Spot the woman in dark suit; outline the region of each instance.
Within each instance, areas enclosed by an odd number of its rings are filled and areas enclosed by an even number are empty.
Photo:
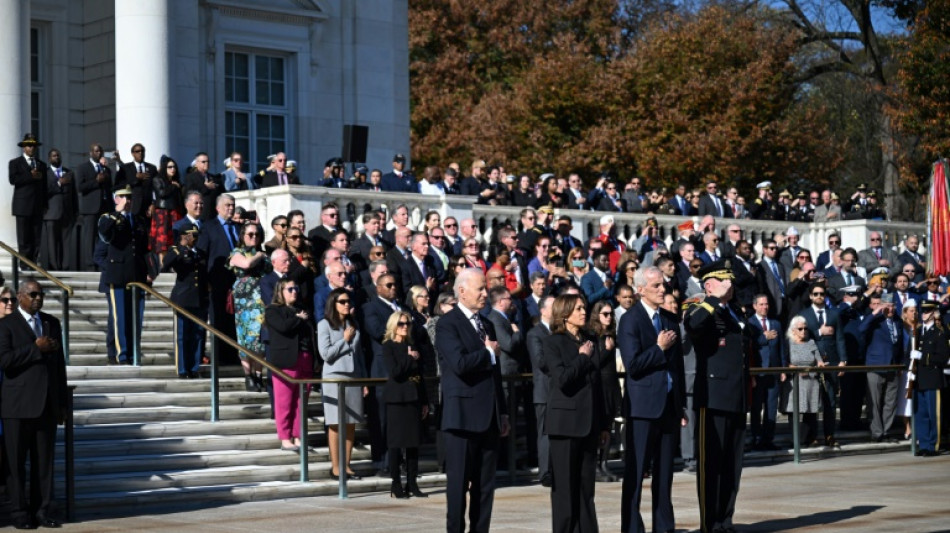
[[[387,322],[383,343],[383,356],[389,375],[385,387],[387,426],[387,441],[389,448],[389,468],[392,477],[391,496],[396,498],[427,497],[419,488],[416,481],[418,470],[418,448],[421,442],[424,418],[428,415],[428,404],[425,387],[420,352],[413,348],[411,334],[412,320],[408,312],[393,312]],[[407,481],[404,491],[400,478],[401,447],[406,449]]]
[[[549,436],[552,477],[552,515],[554,532],[597,532],[598,528],[594,500],[595,465],[599,447],[608,439],[610,421],[604,405],[599,366],[598,342],[584,331],[587,316],[585,300],[577,295],[568,294],[557,297],[553,305],[551,325],[552,334],[543,340],[543,359],[551,381],[544,432]]]
[[[268,360],[293,378],[310,378],[313,374],[314,352],[314,332],[308,313],[294,307],[298,297],[299,290],[294,281],[285,278],[279,281],[275,289],[273,303],[265,308],[265,325],[268,329],[269,337]],[[285,451],[298,452],[301,445],[299,399],[299,388],[276,375],[273,378],[274,416],[278,437],[281,442],[281,449]]]

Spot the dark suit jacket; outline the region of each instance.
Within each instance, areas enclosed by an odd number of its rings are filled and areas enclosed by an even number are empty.
[[[408,353],[409,343],[396,343],[390,340],[383,344],[383,359],[389,373],[384,392],[384,396],[387,403],[404,403],[413,402],[422,405],[428,403],[424,381],[420,380],[416,381],[409,378],[423,377],[422,355],[417,359],[412,359]],[[413,347],[419,352],[419,346]]]
[[[784,297],[779,283],[767,262],[764,259],[757,264],[756,273],[758,283],[759,291],[767,296],[769,305],[769,318],[777,318],[784,323],[783,317],[787,314],[785,309],[786,301]],[[780,277],[784,284],[788,274],[784,271],[784,266],[776,262],[776,266]]]
[[[406,260],[396,247],[392,247],[386,254],[385,258],[390,274],[392,274],[399,285],[398,298],[401,301],[409,287],[402,286],[403,280],[403,270],[408,267]]]
[[[836,304],[840,303],[843,296],[842,289],[848,285],[847,281],[842,273],[839,272],[827,279],[828,279],[827,287],[829,295]],[[852,274],[852,283],[861,287],[862,293],[866,285],[866,281],[861,277],[855,274]]]
[[[79,213],[85,215],[98,215],[114,209],[114,204],[111,197],[112,185],[112,170],[106,165],[100,165],[105,178],[100,184],[97,180],[97,173],[91,161],[87,159],[75,168],[76,178],[74,183],[78,193],[78,203]]]
[[[581,278],[581,289],[587,300],[588,305],[592,305],[598,301],[610,299],[613,293],[612,289],[605,287],[603,282],[598,274],[592,268]]]
[[[618,328],[618,337],[617,342],[625,368],[626,412],[631,417],[656,419],[662,415],[667,401],[668,376],[672,378],[674,406],[676,414],[683,413],[686,403],[682,345],[678,342],[664,352],[657,346],[657,334],[653,324],[642,304],[637,303],[622,315]],[[662,330],[680,331],[679,324],[668,315],[659,310]]]
[[[703,193],[700,198],[698,208],[698,216],[701,217],[708,215],[719,218],[733,218],[733,214],[723,197],[719,199],[724,214],[720,215],[714,202],[708,193]]]
[[[527,349],[531,364],[531,371],[533,375],[533,402],[536,404],[546,404],[549,398],[550,380],[548,376],[549,371],[544,362],[543,353],[544,355],[543,340],[551,335],[550,331],[544,324],[539,322],[536,326],[531,328],[526,335],[526,339]]]
[[[622,197],[618,199],[620,206],[619,208],[615,205],[613,201],[605,195],[599,199],[595,207],[596,211],[618,212],[622,213],[627,211],[628,204]]]
[[[261,183],[262,188],[277,186],[279,185],[278,175],[276,171],[269,171],[264,174]],[[296,174],[286,173],[285,172],[288,184],[299,185],[300,183],[299,179]]]
[[[893,342],[883,313],[869,313],[862,321],[859,326],[859,332],[863,335],[866,342],[865,359],[865,364],[870,366],[875,365],[882,365],[899,364],[903,358],[903,327],[898,317],[892,317],[897,336],[897,342]]]
[[[370,262],[369,255],[370,250],[375,244],[371,239],[365,235],[362,235],[351,244],[349,249],[351,260],[355,257],[358,256],[363,265],[368,266]]]
[[[48,407],[47,415],[58,421],[66,409],[66,378],[65,359],[62,349],[43,354],[35,344],[36,336],[27,321],[16,308],[12,314],[0,320],[0,369],[3,373],[0,395],[4,399],[0,405],[0,417],[15,419],[39,418]],[[40,318],[44,325],[44,334],[62,343],[62,332],[59,320],[45,312],[39,312]]]
[[[816,270],[822,271],[832,266],[832,259],[830,250],[825,250],[819,254],[814,262]]]
[[[326,228],[322,225],[319,225],[308,232],[307,237],[311,244],[312,255],[315,261],[320,262],[323,254],[330,246],[330,241],[332,236],[331,231]],[[322,263],[320,263],[320,272],[322,272]]]
[[[183,197],[187,197],[187,194],[192,191],[198,191],[202,196],[204,204],[201,216],[202,219],[213,219],[216,215],[216,203],[218,196],[224,192],[224,187],[223,178],[219,175],[208,173],[204,175],[197,172],[192,172],[185,177],[183,192]],[[214,189],[210,189],[205,185],[206,181],[212,181],[218,186]]]
[[[265,307],[265,327],[268,331],[269,346],[267,352],[267,358],[271,363],[280,368],[290,368],[295,366],[300,352],[301,342],[306,342],[309,336],[310,348],[315,351],[315,344],[313,339],[314,331],[312,326],[308,320],[304,320],[296,316],[297,309],[289,306],[272,304]]]
[[[466,317],[460,307],[456,307],[439,319],[436,328],[436,347],[441,361],[443,404],[442,429],[481,432],[488,430],[493,418],[500,431],[501,415],[507,414],[502,388],[500,365],[492,365],[490,355],[471,322]],[[493,325],[488,321],[482,321],[489,339],[496,339]]]
[[[767,339],[761,323],[757,315],[754,314],[747,319],[747,323],[750,325],[758,356],[756,361],[751,362],[751,366],[765,368],[787,366],[787,355],[783,348],[785,344],[784,339],[785,333],[780,323],[776,320],[766,318],[769,329],[777,332],[777,337],[771,340]]]
[[[132,190],[132,213],[146,218],[148,209],[152,204],[152,180],[157,174],[157,167],[151,163],[143,162],[148,178],[141,180],[136,177],[137,171],[137,163],[133,162],[122,164],[117,173],[114,185],[114,189],[120,189],[126,186],[130,186]]]
[[[915,271],[915,279],[910,280],[913,281],[919,281],[921,280],[916,278],[922,278],[925,272],[918,259],[923,260],[926,258],[918,253],[918,258],[914,257],[909,250],[906,250],[898,256],[898,261],[901,267],[907,264],[913,264]],[[891,270],[891,274],[897,266],[895,265]]]
[[[146,262],[146,256],[148,252],[148,228],[144,219],[133,215],[134,221],[131,226],[126,218],[117,211],[100,216],[98,223],[98,230],[99,238],[108,244],[106,265],[102,270],[102,282],[124,288],[128,282],[144,282],[148,273]]]
[[[943,371],[950,357],[950,336],[945,328],[935,323],[928,330],[926,334],[919,333],[919,349],[923,355],[917,364],[917,377],[915,385],[917,390],[938,390],[945,386],[946,379]],[[922,325],[917,331],[922,332]]]
[[[43,214],[46,205],[47,165],[34,156],[36,168],[40,173],[40,179],[32,178],[32,169],[22,155],[9,161],[9,183],[14,186],[11,214],[15,216],[39,216]]]
[[[410,259],[403,262],[402,264],[401,281],[403,290],[407,295],[410,288],[415,285],[426,286],[426,279],[422,274],[413,256],[411,254]],[[427,254],[423,259],[427,276],[438,280],[437,274],[438,270],[435,265],[435,261],[433,257]],[[436,282],[433,287],[429,292],[430,298],[429,311],[432,312],[439,294],[439,286]]]
[[[46,191],[47,195],[46,208],[44,215],[44,220],[54,220],[58,221],[71,222],[76,215],[77,211],[77,196],[75,190],[75,176],[68,168],[62,167],[63,176],[69,176],[73,179],[64,185],[59,185],[59,180],[51,167],[47,171],[47,178]]]
[[[514,332],[511,321],[492,308],[487,315],[487,320],[493,324],[497,336],[498,348],[496,355],[499,359],[502,375],[514,374],[523,370],[527,371],[529,364],[529,358],[527,353],[522,331]]]
[[[362,321],[362,335],[365,345],[364,353],[373,355],[369,368],[371,378],[385,378],[389,376],[383,360],[383,353],[382,342],[388,320],[394,310],[378,296],[368,302],[359,309]]]
[[[603,431],[609,429],[611,421],[604,406],[600,371],[597,364],[599,359],[596,339],[583,338],[579,341],[565,333],[549,335],[543,339],[543,359],[550,378],[550,387],[544,429],[546,435],[573,437],[584,437],[598,430]],[[591,357],[579,353],[580,343],[590,339],[595,347]]]
[[[688,216],[693,216],[696,214],[691,202],[685,200],[685,198],[678,198],[674,196],[667,201],[675,215]],[[678,200],[682,200],[684,206],[681,206]]]
[[[834,334],[823,336],[819,334],[818,319],[813,306],[807,306],[798,314],[805,318],[807,328],[811,338],[815,340],[818,349],[825,362],[831,365],[836,365],[840,362],[848,361],[844,332],[844,327],[837,309],[825,308],[824,324],[834,328]]]
[[[218,290],[226,290],[234,284],[234,273],[227,265],[232,248],[228,237],[218,218],[214,218],[204,221],[195,247],[207,258],[210,284]]]

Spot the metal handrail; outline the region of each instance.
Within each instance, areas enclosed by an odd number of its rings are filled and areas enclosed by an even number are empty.
[[[12,260],[12,276],[14,291],[15,293],[19,286],[19,263],[21,262],[25,264],[62,290],[62,333],[63,337],[61,341],[66,365],[70,365],[69,332],[69,299],[73,294],[73,290],[71,286],[65,283],[5,243],[0,240],[0,248],[11,254]]]

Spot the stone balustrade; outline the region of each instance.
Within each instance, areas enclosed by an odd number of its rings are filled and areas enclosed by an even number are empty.
[[[362,214],[372,209],[382,209],[388,213],[400,205],[405,205],[410,211],[410,227],[417,229],[423,228],[425,214],[430,211],[438,212],[443,220],[450,215],[458,219],[472,218],[477,221],[481,241],[488,242],[497,228],[508,223],[519,229],[521,207],[478,205],[475,197],[454,195],[441,196],[406,193],[377,192],[296,185],[287,185],[233,193],[239,206],[257,211],[269,239],[273,235],[269,222],[273,217],[297,209],[305,213],[309,229],[320,223],[319,213],[325,203],[334,202],[339,206],[343,227],[358,235],[362,233]],[[728,224],[737,223],[743,230],[743,236],[752,243],[760,256],[763,240],[785,233],[791,225],[800,232],[800,245],[813,251],[813,257],[825,249],[829,232],[841,233],[843,245],[860,250],[868,247],[868,236],[871,231],[881,231],[885,243],[899,252],[903,250],[903,239],[910,235],[921,236],[922,253],[926,246],[925,225],[920,223],[865,220],[851,220],[821,223],[795,223],[764,220],[748,220],[716,219],[716,230],[724,240]],[[555,213],[555,221],[562,213],[571,216],[573,225],[572,236],[584,240],[599,233],[599,221],[604,212],[558,209]],[[619,237],[629,244],[636,240],[648,214],[613,214]],[[678,238],[677,226],[685,220],[683,216],[657,215],[659,235],[669,245]]]

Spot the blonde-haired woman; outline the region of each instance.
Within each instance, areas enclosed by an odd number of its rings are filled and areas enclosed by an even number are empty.
[[[383,340],[383,357],[389,376],[386,383],[384,396],[387,420],[387,441],[389,448],[389,469],[392,477],[391,498],[427,497],[419,488],[416,481],[418,470],[418,449],[421,443],[424,419],[428,414],[428,404],[423,376],[421,353],[412,346],[412,319],[408,312],[396,311],[388,319]],[[404,490],[400,477],[401,448],[406,450],[406,460],[407,482]]]
[[[805,436],[802,443],[811,448],[817,444],[817,414],[820,409],[820,401],[819,397],[821,386],[816,373],[801,373],[799,379],[797,392],[790,384],[790,392],[786,408],[790,414],[793,410],[794,393],[799,395],[799,411],[802,415],[802,423],[805,427]],[[796,316],[791,319],[787,334],[789,349],[789,367],[800,366],[804,367],[825,366],[814,340],[809,338],[805,319],[801,316]]]

